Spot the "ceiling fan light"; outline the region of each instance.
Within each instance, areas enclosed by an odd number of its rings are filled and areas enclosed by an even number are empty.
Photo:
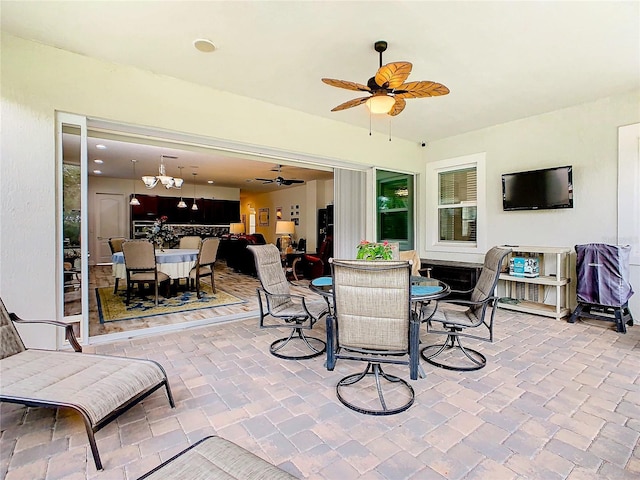
[[[366,101],[366,106],[368,107],[372,114],[386,114],[390,112],[393,107],[395,103],[395,98],[385,94],[386,95],[375,95],[370,98]]]

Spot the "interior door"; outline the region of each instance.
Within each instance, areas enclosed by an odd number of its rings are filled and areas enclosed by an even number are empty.
[[[98,264],[111,263],[111,252],[108,243],[109,238],[114,237],[129,237],[126,234],[126,222],[125,199],[123,194],[95,193],[96,214],[94,251],[96,252],[96,261]]]

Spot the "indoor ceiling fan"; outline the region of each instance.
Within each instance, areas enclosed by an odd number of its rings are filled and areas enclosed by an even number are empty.
[[[330,111],[338,111],[354,107],[366,103],[371,113],[385,113],[391,116],[395,116],[402,112],[406,105],[405,98],[418,98],[445,95],[449,93],[449,88],[439,83],[428,81],[421,81],[404,83],[412,69],[412,64],[408,62],[394,62],[382,66],[382,54],[387,48],[387,41],[376,41],[373,48],[380,54],[380,67],[374,76],[368,80],[367,85],[349,81],[326,78],[322,78],[323,82],[329,85],[350,90],[367,92],[372,95],[351,100],[339,105]]]
[[[292,179],[286,179],[281,176],[278,176],[272,179],[260,178],[256,178],[256,180],[261,181],[265,184],[275,183],[279,186],[288,186],[294,184],[304,183],[304,180]],[[281,171],[281,165],[278,165],[270,170],[280,173]]]

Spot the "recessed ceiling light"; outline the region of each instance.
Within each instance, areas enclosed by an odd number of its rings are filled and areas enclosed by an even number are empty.
[[[208,53],[213,52],[216,48],[215,46],[210,40],[206,39],[196,39],[193,43],[194,47],[201,52]]]
[[[208,180],[207,182],[208,184],[212,184],[215,182],[212,180]]]
[[[103,160],[99,159],[95,159],[94,162],[94,163],[98,164],[102,164],[104,163]]]
[[[97,149],[101,149],[102,150],[108,148],[105,145],[101,144],[97,144],[96,147]]]
[[[102,173],[102,171],[100,170],[93,170],[93,173],[97,175],[101,175]]]

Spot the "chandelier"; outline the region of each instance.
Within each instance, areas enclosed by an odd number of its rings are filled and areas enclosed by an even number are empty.
[[[175,188],[180,190],[184,181],[182,178],[174,177],[166,175],[166,171],[164,163],[164,158],[172,158],[176,159],[178,157],[172,157],[164,155],[160,155],[159,175],[155,176],[143,176],[142,179],[147,189],[151,189],[155,187],[159,182],[167,189]]]

